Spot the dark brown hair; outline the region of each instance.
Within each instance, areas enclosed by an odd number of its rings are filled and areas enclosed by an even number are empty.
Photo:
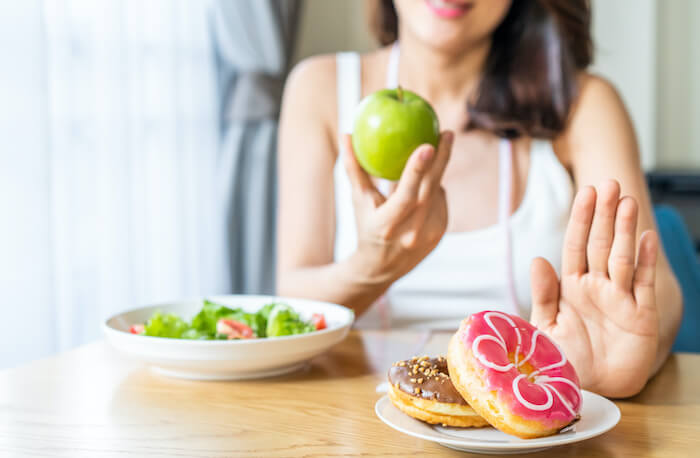
[[[589,0],[513,0],[510,9],[501,23],[493,32],[491,48],[474,99],[467,102],[470,123],[465,127],[485,130],[507,137],[528,136],[542,138],[552,138],[563,131],[578,91],[577,77],[579,72],[591,64],[593,51],[590,33],[591,15]],[[398,39],[398,18],[392,0],[368,0],[369,25],[374,35],[382,45],[388,45]]]

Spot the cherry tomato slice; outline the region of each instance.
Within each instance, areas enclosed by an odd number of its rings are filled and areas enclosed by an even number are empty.
[[[321,330],[326,328],[327,326],[324,314],[316,313],[311,316],[311,321],[314,325],[316,329],[317,330]]]
[[[254,333],[252,328],[243,323],[234,320],[228,319],[220,319],[217,324],[217,332],[228,335],[227,336],[231,339],[239,338],[244,339],[254,338]]]

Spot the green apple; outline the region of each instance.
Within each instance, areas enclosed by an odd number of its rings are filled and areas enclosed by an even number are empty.
[[[436,115],[429,103],[415,93],[400,88],[380,90],[364,98],[358,106],[355,114],[352,138],[353,147],[360,165],[371,175],[391,180],[398,180],[410,155],[419,145],[430,144],[437,148],[439,137],[439,123]]]

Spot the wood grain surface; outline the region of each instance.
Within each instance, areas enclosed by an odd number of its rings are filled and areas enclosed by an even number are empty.
[[[327,354],[313,360],[308,369],[282,377],[242,382],[200,382],[169,379],[118,355],[101,341],[63,354],[0,373],[0,457],[28,456],[97,457],[199,457],[468,456],[433,443],[406,436],[384,425],[374,414],[374,404],[380,396],[375,389],[392,362],[418,353],[443,354],[449,335],[412,332],[352,332],[347,339]],[[623,413],[620,425],[604,435],[584,442],[530,455],[538,457],[700,457],[700,355],[675,354],[639,396],[616,403]]]

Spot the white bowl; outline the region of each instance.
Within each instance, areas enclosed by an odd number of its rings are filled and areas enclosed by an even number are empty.
[[[317,301],[269,296],[237,295],[207,297],[213,302],[234,308],[239,307],[247,311],[255,311],[270,302],[282,302],[291,306],[306,320],[314,313],[321,313],[326,317],[327,329],[304,334],[290,336],[243,340],[197,340],[175,339],[136,335],[129,332],[130,325],[144,322],[157,310],[167,313],[175,313],[189,321],[202,307],[202,300],[190,300],[143,307],[124,312],[107,319],[103,326],[106,337],[110,344],[119,351],[148,363],[161,373],[174,377],[203,380],[229,380],[259,378],[287,373],[303,367],[308,360],[324,352],[345,338],[354,320],[354,311],[339,305]]]

